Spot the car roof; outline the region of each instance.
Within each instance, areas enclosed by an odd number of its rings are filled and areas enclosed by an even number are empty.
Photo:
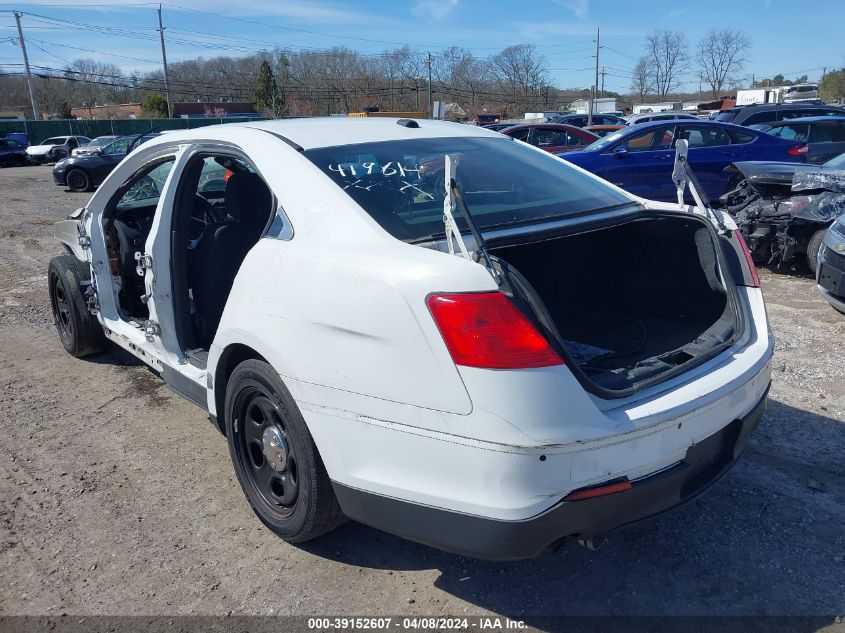
[[[523,129],[528,128],[540,128],[538,127],[565,130],[571,130],[575,129],[579,130],[583,130],[583,128],[564,123],[554,123],[551,122],[547,123],[537,123],[515,124],[510,127]]]
[[[661,112],[639,113],[630,117],[629,120],[632,120],[640,118],[657,117],[661,116],[669,118],[673,117],[678,118],[698,118],[694,114],[684,112],[661,111]]]
[[[624,133],[628,134],[627,130],[636,131],[641,131],[653,128],[662,127],[668,124],[682,124],[689,125],[693,124],[697,126],[712,127],[730,129],[740,132],[760,133],[759,131],[743,126],[725,122],[701,119],[695,118],[693,119],[683,119],[684,123],[680,123],[676,120],[651,121],[627,126]]]
[[[419,127],[408,127],[397,123],[406,119],[382,117],[320,117],[219,124],[186,130],[172,131],[150,140],[145,146],[151,146],[176,140],[191,140],[208,138],[223,130],[230,131],[241,128],[261,130],[284,138],[305,150],[328,147],[394,140],[452,137],[474,137],[503,138],[500,133],[480,127],[450,122],[424,119],[412,119]]]
[[[800,124],[807,123],[838,121],[845,121],[845,114],[841,115],[823,115],[808,117],[798,117],[780,121],[765,123],[773,125],[771,127],[778,127],[786,125],[800,123]]]
[[[758,110],[775,110],[784,108],[793,109],[828,109],[833,108],[842,109],[841,106],[833,105],[828,105],[817,103],[802,103],[786,102],[784,103],[764,103],[748,104],[740,106],[735,106],[735,108],[741,111]]]

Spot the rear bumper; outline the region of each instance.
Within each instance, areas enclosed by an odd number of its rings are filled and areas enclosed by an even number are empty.
[[[621,527],[650,519],[692,500],[721,478],[741,454],[765,411],[768,390],[749,413],[725,426],[718,432],[691,446],[682,460],[669,468],[632,481],[632,489],[605,496],[573,502],[560,501],[545,512],[525,520],[502,520],[471,515],[410,502],[361,490],[334,482],[334,489],[344,513],[350,518],[405,538],[451,552],[478,558],[504,560],[534,557],[561,539],[568,537],[590,538],[601,536]]]

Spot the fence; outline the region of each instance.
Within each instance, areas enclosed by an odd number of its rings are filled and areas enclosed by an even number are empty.
[[[254,121],[254,118],[232,118],[187,118],[165,119],[124,119],[102,120],[77,120],[73,119],[42,121],[34,120],[0,120],[0,138],[11,132],[23,132],[27,134],[32,145],[54,136],[77,135],[92,138],[103,135],[118,135],[137,134],[155,128],[162,130],[191,129],[215,124]]]

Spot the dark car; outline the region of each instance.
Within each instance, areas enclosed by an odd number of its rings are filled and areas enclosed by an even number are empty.
[[[604,137],[581,151],[559,154],[563,158],[637,195],[654,200],[677,201],[676,187],[671,177],[675,155],[675,140],[686,139],[689,145],[688,162],[696,174],[705,192],[713,200],[734,188],[739,175],[726,173],[726,167],[737,160],[771,160],[805,162],[805,155],[799,150],[803,143],[783,140],[758,131],[729,124],[700,120],[641,123]]]
[[[744,236],[755,261],[776,266],[789,265],[804,258],[810,270],[816,270],[819,250],[825,232],[845,207],[845,153],[819,165],[758,161],[733,163],[727,169],[728,173],[735,174],[738,179],[737,186],[722,197],[722,205],[735,219]]]
[[[26,150],[26,146],[14,139],[6,138],[0,140],[0,166],[21,165],[26,165],[30,163]]]
[[[534,124],[516,125],[503,130],[502,133],[518,140],[523,141],[552,153],[580,149],[598,140],[599,136],[576,126],[565,124]]]
[[[777,123],[756,124],[751,127],[783,139],[806,142],[805,151],[808,163],[822,163],[845,152],[845,116],[821,116],[819,117],[803,117]]]
[[[501,119],[501,115],[497,114],[476,114],[475,121],[476,125],[482,126],[499,123]]]
[[[584,127],[588,125],[588,114],[567,114],[553,117],[549,119],[549,123],[558,123],[572,125],[578,127]],[[625,125],[626,121],[622,118],[618,116],[610,114],[594,114],[592,118],[592,125]]]
[[[756,124],[777,122],[802,117],[831,116],[845,116],[845,109],[831,106],[808,104],[785,104],[755,104],[725,109],[716,116],[716,121],[733,123],[739,125],[750,126]]]
[[[27,133],[23,132],[10,132],[5,135],[6,140],[14,140],[21,144],[25,147],[29,147],[29,138]]]
[[[111,143],[87,155],[64,158],[55,164],[53,171],[54,183],[59,186],[65,186],[74,191],[89,191],[100,184],[128,153],[138,145],[155,136],[156,132],[120,137]]]

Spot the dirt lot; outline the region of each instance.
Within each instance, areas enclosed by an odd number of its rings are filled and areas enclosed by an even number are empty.
[[[573,544],[533,561],[502,564],[465,559],[413,544],[353,523],[306,547],[292,547],[275,537],[251,514],[233,475],[224,438],[215,432],[199,409],[171,394],[152,373],[118,350],[80,361],[65,354],[52,327],[46,290],[46,264],[61,248],[51,237],[51,224],[88,200],[86,195],[67,193],[52,184],[48,166],[0,170],[0,418],[0,614],[398,614],[519,614],[527,620],[543,614],[774,614],[835,615],[845,611],[845,320],[818,297],[810,280],[763,271],[764,288],[777,341],[770,407],[742,462],[705,497],[648,526],[614,534],[606,546],[594,553]]]

